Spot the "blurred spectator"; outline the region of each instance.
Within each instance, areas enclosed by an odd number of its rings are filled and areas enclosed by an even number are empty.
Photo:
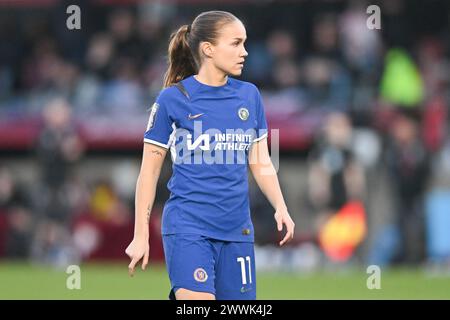
[[[26,192],[22,191],[13,179],[12,174],[8,168],[4,167],[0,167],[0,257],[3,253],[7,258],[26,258],[29,256],[32,237],[33,218],[32,220],[30,199],[26,198]]]
[[[272,56],[276,60],[291,59],[297,57],[297,48],[296,43],[290,31],[281,29],[279,30],[272,31],[267,40],[267,46]]]
[[[292,34],[287,30],[280,29],[270,33],[266,42],[267,50],[269,51],[256,52],[259,65],[266,70],[272,70],[272,75],[266,74],[267,79],[265,82],[269,84],[269,86],[275,89],[283,89],[297,86],[299,83],[299,63],[297,60],[297,46]],[[264,72],[260,70],[259,73]]]
[[[383,0],[380,7],[384,9],[381,10],[382,18],[382,31],[387,47],[397,46],[406,48],[409,47],[414,39],[411,31],[412,27],[411,22],[407,19],[409,18],[406,12],[407,6],[404,0]]]
[[[364,201],[366,196],[365,192],[366,188],[365,175],[363,167],[357,159],[351,148],[352,138],[352,126],[349,118],[345,114],[339,113],[332,113],[327,118],[324,125],[323,134],[322,138],[318,140],[316,145],[311,152],[309,158],[308,188],[310,205],[312,210],[317,217],[316,222],[316,232],[320,229],[324,221],[339,210],[346,204],[352,201]]]
[[[443,148],[438,152],[434,160],[434,166],[432,169],[432,174],[429,192],[425,196],[425,211],[427,262],[438,271],[450,271],[450,232],[450,216],[449,212],[450,208],[450,141],[447,140],[443,145]]]
[[[108,30],[111,35],[114,42],[118,58],[119,57],[132,57],[140,61],[144,53],[140,49],[140,43],[136,31],[136,22],[135,15],[131,11],[124,9],[120,9],[115,11],[114,11],[109,15],[108,24]]]
[[[313,23],[313,28],[312,32],[313,40],[312,48],[317,55],[338,61],[342,59],[342,55],[339,46],[339,40],[337,15],[333,13],[328,13],[324,14],[321,14],[315,17]]]
[[[71,220],[71,212],[69,196],[68,179],[71,174],[71,167],[81,157],[83,149],[80,139],[72,122],[70,105],[63,99],[59,98],[53,100],[45,107],[43,115],[44,127],[36,142],[36,152],[41,171],[40,203],[38,204],[40,215],[37,228],[34,251],[35,256],[42,258],[47,262],[59,264],[64,264],[70,257],[70,236],[68,227]]]
[[[386,102],[403,107],[416,108],[423,100],[423,85],[421,75],[415,63],[408,53],[404,49],[394,48],[388,51],[385,58],[385,64],[380,85],[381,96]]]
[[[360,80],[377,80],[372,76],[377,73],[378,62],[382,53],[380,33],[366,27],[367,18],[366,9],[368,5],[366,1],[350,1],[349,6],[345,12],[339,17],[339,28],[341,40],[340,45],[345,59],[345,63],[349,66],[354,75]]]
[[[259,86],[273,87],[271,72],[273,67],[273,58],[270,53],[269,49],[262,40],[258,40],[248,39],[246,43],[246,49],[249,53],[248,57],[246,58],[245,67],[243,70],[243,75],[250,81],[254,83]]]
[[[448,72],[450,65],[448,58],[445,55],[444,44],[437,38],[429,36],[431,37],[426,37],[418,43],[418,63],[421,75],[423,80],[425,93],[425,99],[429,99],[437,95],[441,94],[447,89],[450,79]]]
[[[331,14],[316,17],[313,27],[313,50],[305,59],[302,66],[305,88],[308,95],[308,103],[310,107],[319,108],[329,111],[340,111],[344,112],[350,110],[351,84],[352,86],[350,75],[343,65],[342,55],[338,46],[338,33],[336,16]]]
[[[367,117],[372,107],[377,95],[376,87],[380,78],[381,70],[382,54],[383,44],[380,31],[368,29],[366,25],[367,19],[366,9],[369,5],[368,1],[359,1],[355,0],[349,2],[348,7],[339,18],[339,35],[341,40],[339,44],[343,55],[343,62],[351,75],[352,81],[352,109],[357,117]]]
[[[98,33],[93,35],[90,41],[86,54],[85,60],[87,73],[94,75],[100,79],[98,80],[107,80],[110,76],[110,70],[114,53],[114,43],[112,37],[107,33]]]
[[[308,98],[307,102],[310,107],[322,109],[325,111],[337,111],[346,112],[350,111],[350,96],[351,84],[349,75],[345,69],[336,61],[330,59],[313,56],[305,59],[303,66],[303,71]]]
[[[70,166],[79,159],[82,154],[82,144],[71,117],[71,106],[63,99],[58,98],[53,100],[45,107],[43,115],[44,125],[36,145],[38,159],[42,169],[42,177],[44,185],[50,190],[57,191],[63,187],[70,173]]]
[[[386,162],[391,178],[390,182],[394,187],[396,207],[396,215],[395,223],[400,233],[400,250],[394,262],[409,263],[418,263],[422,261],[424,257],[424,228],[423,199],[429,176],[429,159],[420,137],[418,124],[411,116],[404,114],[400,114],[394,122],[391,131],[386,152]]]
[[[139,83],[138,72],[138,67],[132,58],[124,57],[116,61],[112,71],[113,77],[110,81],[106,82],[102,89],[98,103],[98,110],[104,110],[103,115],[109,115],[123,117],[135,115],[141,115],[144,109],[143,98],[143,90]]]

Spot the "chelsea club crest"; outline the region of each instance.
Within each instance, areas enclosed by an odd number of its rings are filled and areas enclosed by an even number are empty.
[[[207,278],[208,280],[208,275],[204,269],[202,268],[197,268],[194,272],[194,279],[198,282],[206,282]]]
[[[248,119],[249,113],[248,109],[244,107],[243,107],[238,110],[238,115],[241,120],[246,121]]]

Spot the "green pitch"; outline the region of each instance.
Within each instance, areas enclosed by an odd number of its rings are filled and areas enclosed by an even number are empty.
[[[0,299],[161,299],[166,300],[169,289],[169,282],[163,266],[151,265],[144,273],[140,268],[131,279],[128,275],[126,261],[122,264],[86,264],[81,266],[81,289],[68,290],[66,286],[67,279],[71,276],[66,271],[40,266],[33,266],[23,263],[0,263]],[[390,270],[382,271],[381,278],[381,288],[369,290],[365,284],[369,275],[362,269],[351,272],[321,273],[307,274],[283,273],[269,273],[261,272],[257,273],[258,283],[257,299],[436,299],[450,299],[450,275],[431,276],[422,270]]]

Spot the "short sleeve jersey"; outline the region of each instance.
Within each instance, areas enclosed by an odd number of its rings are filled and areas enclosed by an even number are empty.
[[[248,155],[252,144],[267,137],[267,126],[262,99],[256,85],[229,77],[223,86],[209,86],[198,81],[193,75],[181,81],[184,91],[175,86],[168,87],[161,91],[151,109],[148,123],[144,138],[144,142],[170,149],[173,173],[167,185],[171,194],[164,207],[162,225],[162,234],[184,233],[199,234],[219,240],[249,242],[254,242],[254,231],[250,213],[248,190]]]

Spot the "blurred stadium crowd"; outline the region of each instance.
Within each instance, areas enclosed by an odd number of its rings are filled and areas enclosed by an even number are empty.
[[[233,1],[216,5],[208,1],[80,1],[82,30],[67,30],[66,25],[68,1],[20,1],[20,7],[0,0],[0,258],[16,258],[60,264],[76,260],[126,258],[123,251],[133,234],[134,190],[148,109],[159,92],[166,67],[166,51],[170,33],[202,11],[217,9],[230,11],[243,20],[247,30],[247,58],[242,79],[257,84],[263,95],[269,127],[280,131],[280,181],[285,192],[288,206],[298,226],[295,242],[287,249],[275,251],[272,247],[278,237],[269,205],[253,182],[251,188],[252,212],[257,234],[257,251],[262,267],[276,264],[278,251],[281,265],[315,269],[324,262],[339,263],[353,262],[378,265],[434,263],[450,267],[450,145],[448,133],[450,6],[446,1],[410,1],[396,0],[374,1],[381,9],[381,30],[371,30],[366,26],[368,1]],[[159,225],[161,209],[168,196],[165,186],[170,170],[169,162],[164,168],[151,223],[151,254],[154,260],[162,259]]]

